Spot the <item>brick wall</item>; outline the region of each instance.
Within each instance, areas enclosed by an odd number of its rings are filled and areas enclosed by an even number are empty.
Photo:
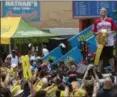
[[[71,28],[74,27],[72,28],[76,27],[74,28],[78,27],[79,23],[78,25],[78,19],[73,19],[72,16],[72,2],[67,2],[63,1],[63,2],[58,1],[56,2],[40,2],[40,22],[31,23],[38,28],[43,27],[51,27],[49,28],[54,27],[69,27]]]

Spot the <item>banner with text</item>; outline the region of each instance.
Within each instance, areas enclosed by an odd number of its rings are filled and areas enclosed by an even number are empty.
[[[2,17],[8,17],[6,16],[13,17],[23,17],[21,18],[27,21],[33,22],[37,22],[40,21],[40,2],[38,1],[2,1]]]
[[[62,56],[62,51],[60,47],[59,46],[53,50],[47,55],[43,57],[42,58],[43,61],[48,61],[49,59],[53,59],[51,60],[55,61]]]
[[[56,61],[53,63],[59,63],[61,61],[65,61],[67,63],[72,60],[75,60],[73,61],[77,64],[84,59],[83,58],[83,57],[79,49],[77,48],[79,47],[76,47],[74,48],[60,58]]]
[[[81,32],[80,32],[74,37],[69,40],[69,42],[72,47],[79,46],[79,42],[82,41],[87,41],[88,45],[89,43],[89,49],[91,53],[92,51],[92,53],[96,51],[97,48],[95,35],[93,33],[91,30],[92,28],[92,26],[89,27]]]

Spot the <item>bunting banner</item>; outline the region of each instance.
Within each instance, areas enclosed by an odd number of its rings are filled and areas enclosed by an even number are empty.
[[[76,47],[74,48],[60,58],[56,61],[53,63],[59,63],[60,60],[61,62],[61,60],[66,62],[66,63],[72,60],[74,60],[75,64],[77,64],[84,59],[83,58],[83,57],[79,49],[77,48],[79,47]]]
[[[92,28],[92,26],[89,27],[81,32],[80,32],[75,36],[69,40],[69,42],[72,47],[79,46],[79,42],[82,41],[87,41],[88,45],[89,43],[89,48],[90,52],[94,53],[96,51],[97,47],[96,37],[95,36],[91,30]]]
[[[51,60],[55,61],[63,55],[62,52],[61,48],[59,46],[53,50],[47,55],[43,57],[42,56],[42,60],[48,62],[49,59],[53,59]]]
[[[89,51],[93,53],[96,52],[97,48],[97,45],[96,36],[94,35],[92,36],[86,40],[89,46]]]

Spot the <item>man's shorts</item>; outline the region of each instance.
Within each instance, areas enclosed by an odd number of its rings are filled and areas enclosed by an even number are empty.
[[[101,60],[107,59],[108,60],[114,57],[113,54],[113,48],[115,47],[111,46],[105,46],[102,51],[102,53],[100,59]]]

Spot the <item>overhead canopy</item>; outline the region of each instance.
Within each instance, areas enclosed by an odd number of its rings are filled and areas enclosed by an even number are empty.
[[[22,17],[4,17],[6,18],[1,18],[1,44],[5,44],[16,43],[20,44],[24,43],[35,42],[47,42],[48,40],[48,38],[57,36],[55,34],[51,34],[46,32],[42,30],[39,30],[29,24],[22,19],[20,18]]]
[[[42,30],[47,31],[54,34],[54,33],[58,35],[59,36],[69,36],[72,35],[70,36],[75,35],[79,32],[79,29],[77,28],[42,28]]]

